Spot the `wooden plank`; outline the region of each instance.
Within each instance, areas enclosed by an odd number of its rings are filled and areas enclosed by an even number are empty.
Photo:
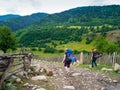
[[[3,72],[7,69],[5,68],[1,68],[0,66],[0,72]]]
[[[15,66],[23,64],[23,62],[18,63],[14,64],[11,66]]]
[[[0,60],[0,66],[3,65],[7,66],[8,64],[8,60]]]
[[[10,58],[8,66],[3,74],[2,74],[0,82],[0,88],[1,90],[4,80],[5,80],[8,73],[9,69],[12,64],[12,60]]]
[[[8,73],[7,77],[8,77],[17,73],[23,70],[23,67],[21,67],[17,69]]]
[[[14,70],[7,72],[9,73],[13,73],[13,72],[23,68],[23,66],[20,67]]]
[[[6,66],[2,64],[0,64],[0,68],[5,68],[3,67],[7,68],[7,64]]]

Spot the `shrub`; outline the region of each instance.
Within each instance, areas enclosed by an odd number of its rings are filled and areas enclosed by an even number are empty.
[[[50,47],[46,47],[44,51],[44,53],[54,53],[56,50],[54,48]]]

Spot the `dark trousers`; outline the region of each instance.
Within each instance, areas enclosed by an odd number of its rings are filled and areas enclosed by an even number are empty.
[[[71,60],[67,59],[64,61],[64,66],[68,68],[70,68]]]
[[[96,59],[97,58],[92,58],[92,67],[94,67],[94,65],[97,66]]]

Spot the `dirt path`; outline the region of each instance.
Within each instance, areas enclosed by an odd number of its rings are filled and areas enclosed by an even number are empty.
[[[103,74],[101,74],[92,70],[80,68],[74,67],[72,65],[70,73],[66,73],[65,68],[64,70],[63,64],[59,63],[52,62],[38,61],[33,61],[32,64],[35,65],[33,64],[38,64],[42,67],[47,67],[53,71],[53,76],[49,77],[49,83],[53,85],[54,86],[54,90],[120,90],[120,80],[118,77],[116,81],[116,78],[112,78]]]

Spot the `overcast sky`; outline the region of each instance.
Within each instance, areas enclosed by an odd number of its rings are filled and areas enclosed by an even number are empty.
[[[59,12],[67,10],[73,8],[85,6],[96,6],[101,5],[99,6],[108,5],[115,4],[120,5],[120,0],[0,0],[0,15],[11,14],[27,15],[29,15],[33,13],[42,12],[48,13],[50,14]]]

